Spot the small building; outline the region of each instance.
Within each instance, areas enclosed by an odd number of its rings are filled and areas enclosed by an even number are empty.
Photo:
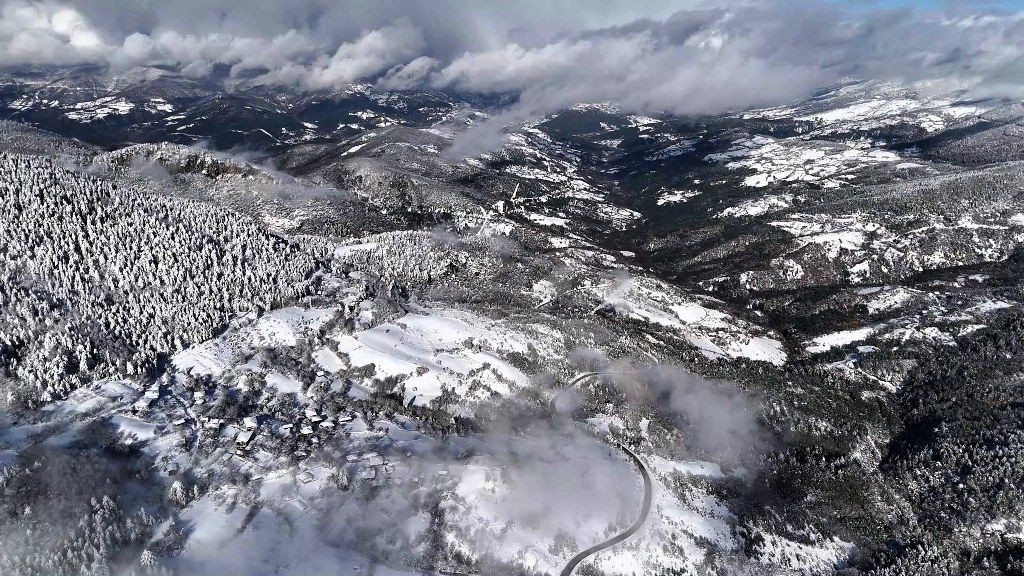
[[[242,448],[248,448],[251,443],[255,437],[255,429],[245,429],[238,434],[235,439],[235,443],[237,447]]]
[[[376,452],[370,452],[363,454],[361,459],[364,465],[369,466],[378,466],[384,464],[385,461],[383,457]]]

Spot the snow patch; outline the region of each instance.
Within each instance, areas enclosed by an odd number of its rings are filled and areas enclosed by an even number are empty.
[[[302,335],[317,329],[337,314],[338,308],[307,309],[290,307],[272,311],[240,329],[190,347],[172,356],[172,362],[178,370],[199,375],[209,375],[218,376],[233,365],[236,360],[246,353],[256,349],[280,346],[294,346]]]
[[[405,401],[419,405],[426,404],[440,395],[444,387],[450,387],[462,396],[481,398],[491,393],[508,394],[511,385],[526,386],[529,382],[529,377],[500,357],[506,352],[529,352],[529,340],[523,335],[500,329],[498,323],[470,313],[456,310],[425,308],[407,314],[397,320],[349,335],[345,334],[336,336],[338,352],[346,354],[352,366],[374,365],[376,378],[400,377],[405,385]]]
[[[795,197],[791,194],[780,194],[778,195],[770,195],[755,199],[747,200],[736,206],[725,209],[720,214],[721,217],[754,217],[782,210],[791,207]]]
[[[837,347],[841,347],[856,342],[866,339],[876,331],[876,327],[871,326],[836,332],[819,336],[812,339],[806,347],[806,351],[812,354],[822,353]]]
[[[656,200],[657,205],[661,206],[662,205],[686,202],[690,199],[699,195],[701,191],[695,190],[677,190],[673,191],[666,191],[661,193]]]
[[[816,184],[824,188],[836,188],[847,185],[857,172],[870,166],[899,162],[900,156],[886,150],[857,147],[822,141],[807,141],[795,139],[777,139],[765,136],[756,136],[749,139],[739,140],[726,152],[707,155],[705,161],[726,162],[726,167],[732,170],[743,169],[754,172],[743,180],[744,185],[752,187],[766,187],[771,185],[803,182]]]

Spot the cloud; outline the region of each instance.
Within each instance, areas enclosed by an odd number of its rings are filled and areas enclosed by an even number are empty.
[[[262,76],[258,79],[268,83],[298,84],[311,89],[323,89],[340,87],[380,73],[400,63],[416,57],[426,47],[422,33],[404,19],[393,25],[366,32],[354,41],[341,44],[331,57],[319,57],[307,65],[288,63],[276,70]]]
[[[577,373],[593,372],[623,393],[628,401],[642,413],[652,412],[664,418],[663,422],[679,431],[687,447],[716,462],[730,465],[747,464],[773,442],[770,435],[763,429],[759,419],[760,400],[757,395],[744,391],[735,382],[703,378],[675,364],[637,365],[628,361],[614,361],[598,350],[576,349],[570,357],[571,365]],[[555,410],[571,414],[583,401],[583,396],[564,390],[557,399]],[[621,275],[615,283],[628,288],[629,278]],[[614,286],[612,290],[624,289]]]
[[[184,0],[174,3],[126,3],[113,0],[58,1],[0,0],[0,65],[101,63],[119,67],[155,64],[177,66],[196,77],[211,73],[215,65],[227,65],[233,75],[255,76],[261,82],[293,85],[309,89],[337,89],[354,82],[374,82],[386,89],[436,88],[512,97],[515,103],[465,135],[453,150],[467,153],[500,143],[502,128],[578,102],[614,101],[628,112],[702,114],[784,103],[807,96],[823,85],[851,77],[915,83],[931,90],[959,89],[980,97],[1019,97],[1024,94],[1024,15],[978,5],[941,6],[931,11],[884,7],[862,2],[664,0],[640,3],[617,0],[549,2],[522,0],[495,5],[447,0],[426,3],[407,0],[301,0],[286,4],[270,1]]]
[[[74,9],[50,2],[38,3],[15,2],[3,4],[0,8],[0,64],[6,65],[19,64],[73,64],[101,59],[110,49],[82,16]]]
[[[767,446],[768,440],[758,420],[758,404],[756,399],[729,382],[702,378],[677,366],[663,365],[641,368],[621,365],[612,367],[609,375],[613,383],[636,403],[652,408],[668,418],[672,425],[680,430],[688,446],[716,462],[732,465],[750,463],[752,458]]]
[[[1024,51],[1020,39],[1023,18],[1019,14],[952,17],[944,14],[894,10],[843,12],[832,4],[775,3],[758,5],[717,7],[681,11],[662,21],[640,20],[626,25],[591,31],[532,48],[511,44],[488,51],[463,54],[430,77],[433,86],[518,97],[514,105],[463,135],[453,146],[452,154],[467,155],[495,146],[505,125],[519,123],[579,102],[614,102],[627,112],[696,115],[787,103],[810,95],[819,87],[852,78],[889,80],[915,84],[919,89],[937,91],[962,90],[975,97],[1024,95]]]
[[[421,86],[429,73],[440,63],[437,59],[426,56],[421,56],[406,64],[393,67],[377,83],[378,87],[389,90],[410,90]]]
[[[561,421],[553,423],[535,421],[512,434],[493,431],[471,439],[474,455],[470,463],[500,471],[498,489],[491,493],[478,491],[470,478],[463,478],[461,493],[479,513],[493,522],[487,529],[474,534],[480,548],[498,550],[503,546],[501,533],[513,525],[547,541],[563,534],[582,544],[599,540],[599,533],[590,533],[595,525],[601,529],[621,517],[635,517],[642,494],[635,466],[617,449]]]

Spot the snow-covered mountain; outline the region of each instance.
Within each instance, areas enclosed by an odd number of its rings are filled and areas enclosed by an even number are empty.
[[[501,148],[458,159],[450,146],[504,103],[452,92],[403,92],[358,85],[339,92],[308,92],[224,79],[192,79],[169,70],[80,68],[13,71],[0,78],[0,279],[0,542],[0,574],[416,574],[558,574],[580,551],[623,533],[629,538],[583,559],[577,574],[998,574],[1022,570],[1021,360],[1024,155],[1020,102],[967,99],[960,93],[922,94],[894,84],[851,81],[789,106],[704,117],[637,116],[610,104],[583,104],[508,128]]]

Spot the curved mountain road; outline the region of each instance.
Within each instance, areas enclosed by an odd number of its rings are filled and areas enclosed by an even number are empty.
[[[585,372],[578,375],[556,393],[552,397],[549,401],[549,408],[553,413],[557,413],[557,406],[556,406],[558,398],[564,393],[570,390],[585,379],[605,374],[604,372]]]
[[[628,529],[604,541],[582,551],[572,558],[561,572],[559,576],[570,576],[577,566],[586,558],[613,546],[627,539],[641,529],[647,518],[651,509],[653,490],[649,473],[646,467],[636,454],[624,445],[616,444],[620,449],[630,456],[642,475],[644,483],[644,499],[639,516]]]
[[[648,469],[641,459],[630,449],[623,444],[615,443],[617,447],[629,456],[640,472],[644,483],[644,495],[640,513],[631,526],[624,531],[604,541],[594,545],[580,552],[572,557],[560,573],[560,576],[570,576],[581,562],[589,557],[624,541],[640,530],[648,517],[652,504],[653,488]],[[550,405],[552,412],[556,412],[556,400],[562,393],[587,378],[604,374],[600,372],[587,372],[577,376],[560,391],[551,398]]]

